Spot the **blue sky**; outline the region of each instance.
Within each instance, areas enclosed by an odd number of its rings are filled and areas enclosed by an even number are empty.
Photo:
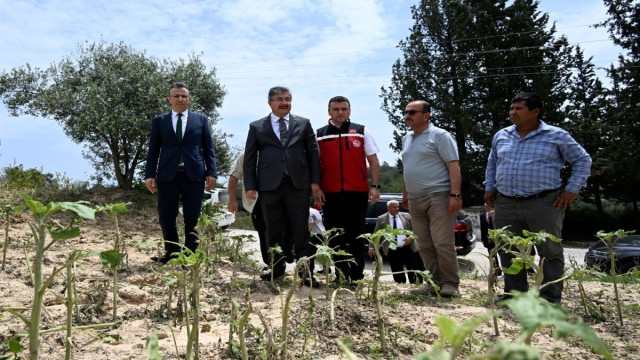
[[[153,1],[59,0],[21,0],[0,8],[0,70],[8,71],[28,63],[35,67],[45,68],[74,53],[81,42],[123,42],[156,58],[185,59],[192,53],[202,54],[204,63],[217,69],[218,79],[227,91],[220,113],[219,128],[235,136],[229,142],[236,147],[243,147],[249,122],[269,114],[266,98],[267,90],[274,85],[289,86],[293,95],[293,113],[310,118],[315,129],[327,122],[327,101],[331,96],[344,95],[352,101],[352,121],[367,125],[381,149],[379,158],[392,164],[398,156],[389,149],[393,129],[381,109],[380,88],[390,84],[392,62],[402,56],[396,44],[409,35],[412,24],[410,9],[419,0],[292,0],[279,2],[264,0],[213,1],[209,0]],[[22,164],[27,168],[37,168],[50,173],[59,173],[76,180],[87,180],[94,170],[82,156],[82,147],[68,139],[54,120],[26,116],[10,117],[5,107],[0,104],[0,168],[14,164]],[[601,0],[540,0],[540,10],[549,13],[551,20],[556,22],[558,33],[567,35],[571,44],[580,44],[587,56],[593,56],[595,65],[603,68],[616,61],[619,50],[613,46],[605,30],[589,27],[607,17]]]

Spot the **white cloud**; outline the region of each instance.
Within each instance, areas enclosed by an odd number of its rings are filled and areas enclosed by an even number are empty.
[[[229,92],[219,112],[224,120],[218,124],[222,130],[236,135],[231,143],[243,146],[249,122],[269,113],[266,98],[269,87],[276,85],[290,86],[294,96],[293,112],[310,118],[315,127],[323,126],[327,120],[326,103],[330,97],[339,94],[347,96],[352,102],[354,121],[368,124],[382,150],[380,158],[392,163],[396,156],[388,150],[392,129],[380,107],[380,87],[387,84],[391,76],[391,65],[402,54],[394,47],[408,35],[413,24],[409,8],[418,0],[295,0],[276,2],[265,0],[182,0],[178,2],[160,1],[64,0],[21,0],[0,9],[0,47],[4,50],[0,62],[0,71],[28,64],[44,68],[77,51],[77,43],[104,41],[108,43],[123,42],[156,58],[185,59],[190,53],[203,54],[203,61],[210,67],[216,67],[219,79]],[[37,127],[22,118],[8,118],[5,109],[0,109],[1,167],[13,161],[4,155],[35,153],[35,161],[45,163],[55,171],[66,168],[70,162],[61,161],[68,155],[58,155],[54,148],[43,148],[45,144],[71,143],[53,120],[42,120]],[[613,51],[609,41],[595,42],[589,41],[608,38],[603,28],[595,32],[583,25],[597,22],[607,16],[600,0],[577,1],[541,0],[541,11],[551,11],[550,18],[557,21],[559,32],[567,34],[571,43],[580,42],[587,52],[596,56],[595,60],[615,60],[617,52]],[[28,144],[13,139],[38,139]],[[73,151],[80,156],[77,147]]]

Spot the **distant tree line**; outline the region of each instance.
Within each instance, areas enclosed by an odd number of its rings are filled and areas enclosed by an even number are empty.
[[[637,213],[640,194],[640,117],[637,113],[640,103],[640,2],[629,0],[603,0],[608,9],[608,20],[594,26],[606,27],[613,42],[624,50],[617,62],[606,69],[611,85],[606,87],[595,73],[596,68],[580,47],[571,45],[566,37],[557,35],[555,25],[549,25],[549,15],[539,11],[537,0],[464,1],[442,0],[423,0],[411,9],[414,21],[412,33],[398,44],[404,56],[393,64],[391,86],[381,88],[382,106],[395,128],[392,148],[398,153],[401,149],[401,139],[408,131],[401,113],[407,103],[414,99],[425,99],[432,104],[432,120],[434,124],[451,132],[457,141],[463,175],[463,191],[465,204],[482,204],[484,191],[482,183],[492,136],[500,129],[511,124],[508,115],[510,100],[521,91],[537,92],[545,99],[546,114],[543,121],[566,128],[590,153],[594,161],[588,185],[581,193],[582,200],[595,204],[602,213],[602,198],[631,202]]]

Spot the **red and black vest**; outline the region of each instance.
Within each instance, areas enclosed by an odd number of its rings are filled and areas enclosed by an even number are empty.
[[[317,130],[317,139],[321,160],[320,166],[321,176],[321,187],[324,192],[333,193],[344,191],[367,192],[369,191],[366,161],[364,147],[365,143],[364,126],[346,121],[340,129],[331,123]]]

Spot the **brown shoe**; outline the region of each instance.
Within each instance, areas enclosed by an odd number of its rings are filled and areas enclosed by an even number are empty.
[[[433,287],[432,285],[427,283],[428,284],[425,284],[421,287],[413,289],[410,290],[410,293],[414,295],[421,295],[423,296],[436,295],[436,291]]]
[[[442,297],[455,297],[460,296],[458,289],[455,285],[449,284],[448,283],[443,285],[440,291],[440,293]]]

